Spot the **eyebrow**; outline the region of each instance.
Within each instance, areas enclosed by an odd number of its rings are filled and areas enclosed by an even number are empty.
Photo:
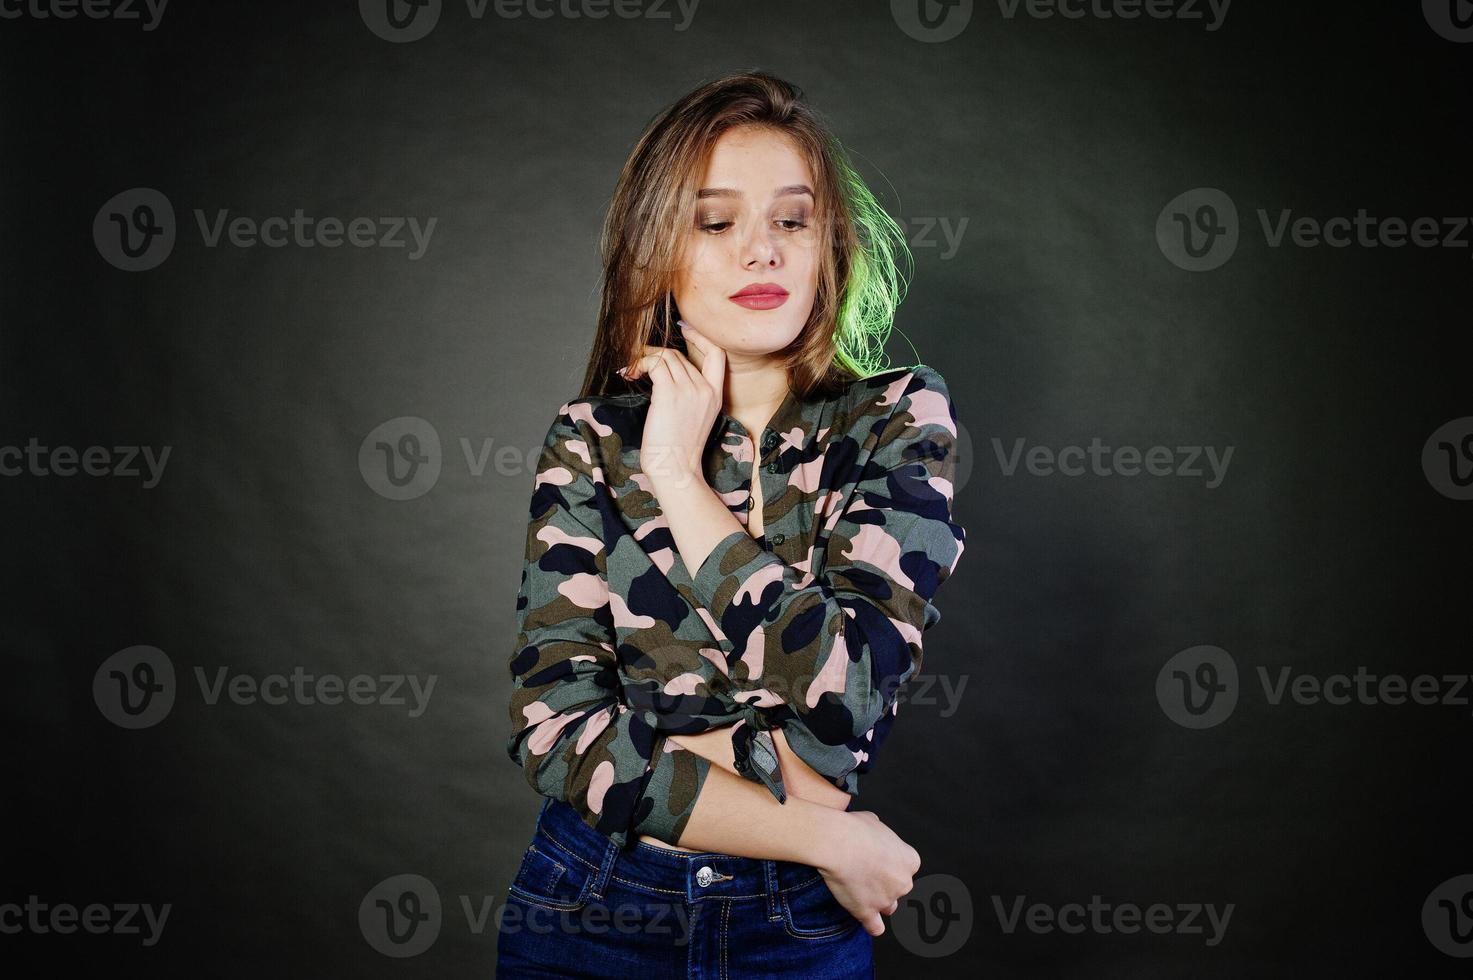
[[[742,191],[729,188],[702,188],[697,193],[697,199],[716,197],[739,197],[744,196]],[[774,198],[795,194],[806,194],[813,198],[813,191],[807,185],[797,184],[778,188],[774,193]]]

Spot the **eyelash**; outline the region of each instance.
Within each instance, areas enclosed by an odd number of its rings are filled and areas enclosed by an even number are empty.
[[[779,219],[779,223],[793,223],[798,226],[795,228],[784,228],[785,231],[794,232],[800,231],[808,227],[808,224],[800,219]],[[733,223],[729,221],[700,225],[701,230],[706,231],[712,234],[720,234],[721,232],[712,230],[718,228],[723,228]]]

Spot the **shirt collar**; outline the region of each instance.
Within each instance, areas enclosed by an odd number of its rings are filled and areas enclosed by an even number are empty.
[[[791,388],[774,413],[766,427],[772,434],[769,445],[762,445],[764,433],[747,433],[758,443],[760,455],[764,457],[774,449],[802,448],[808,446],[830,400],[816,393],[805,398],[800,396]],[[718,429],[741,432],[740,423],[724,412],[718,411],[717,424]]]

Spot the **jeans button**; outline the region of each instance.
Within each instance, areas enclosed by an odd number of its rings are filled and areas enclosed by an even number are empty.
[[[696,878],[699,885],[703,887],[707,886],[712,882],[714,875],[713,870],[708,866],[703,866],[697,871]]]

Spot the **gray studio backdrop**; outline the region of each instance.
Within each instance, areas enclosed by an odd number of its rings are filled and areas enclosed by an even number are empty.
[[[802,85],[910,240],[917,269],[889,348],[893,363],[928,362],[948,378],[966,440],[956,511],[969,540],[881,761],[859,797],[923,854],[916,890],[875,945],[885,975],[1129,977],[1452,975],[1471,953],[1466,901],[1473,864],[1452,789],[1466,767],[1469,498],[1467,71],[1473,47],[1458,5],[1222,3],[655,2],[92,5],[27,0],[0,18],[5,276],[0,276],[0,497],[5,517],[5,818],[0,953],[158,976],[489,976],[496,921],[540,804],[504,753],[515,609],[535,454],[558,407],[577,393],[597,311],[597,232],[620,166],[646,120],[693,85],[733,68],[763,67]]]

